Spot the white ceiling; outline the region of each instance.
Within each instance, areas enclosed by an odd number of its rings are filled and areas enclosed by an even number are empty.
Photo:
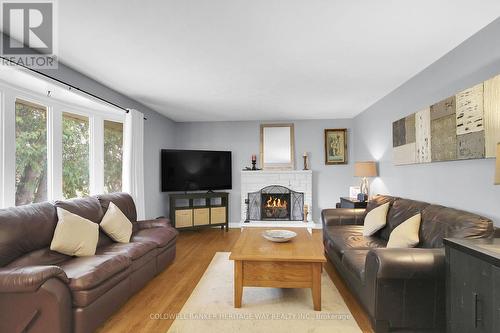
[[[59,59],[69,66],[177,121],[258,120],[348,118],[355,116],[498,17],[500,13],[500,1],[496,0],[299,0],[141,0],[65,0],[59,2]]]

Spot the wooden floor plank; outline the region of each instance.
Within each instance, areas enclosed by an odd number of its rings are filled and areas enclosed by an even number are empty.
[[[227,232],[218,229],[204,229],[197,231],[182,231],[177,242],[177,256],[174,262],[164,271],[152,280],[141,291],[136,294],[102,325],[97,332],[101,333],[144,332],[157,332],[166,333],[174,319],[168,319],[168,315],[174,315],[180,311],[204,273],[216,252],[229,252],[240,235],[240,229],[231,229]],[[324,267],[339,291],[361,329],[365,333],[372,333],[369,320],[359,304],[350,292],[337,273],[331,263],[327,262]],[[156,316],[161,316],[161,319],[151,319]]]

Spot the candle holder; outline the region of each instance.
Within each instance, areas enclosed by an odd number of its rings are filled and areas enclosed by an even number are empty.
[[[246,211],[246,218],[244,222],[244,223],[248,223],[250,222],[249,211],[249,199],[245,199]]]
[[[303,170],[308,170],[308,156],[306,155],[304,155],[303,158],[304,167]]]
[[[252,170],[257,170],[256,165],[256,160],[252,160]]]

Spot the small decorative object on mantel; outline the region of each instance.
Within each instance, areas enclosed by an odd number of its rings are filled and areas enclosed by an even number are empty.
[[[328,165],[343,164],[347,164],[347,129],[325,129],[325,164]]]
[[[309,208],[307,204],[305,204],[303,210],[304,208],[304,220],[302,221],[307,222],[308,222],[308,220]]]
[[[303,155],[303,160],[304,166],[303,170],[308,170],[308,156],[307,152],[304,152]]]
[[[495,185],[500,185],[500,143],[497,143],[496,160],[496,170],[495,181]]]
[[[355,166],[355,172],[354,177],[363,177],[360,186],[360,192],[358,195],[357,199],[363,202],[367,200],[369,196],[369,185],[367,177],[378,177],[376,162],[372,161],[368,161],[364,162],[356,162],[354,168]]]
[[[242,170],[245,171],[259,171],[263,169],[261,169],[256,167],[256,164],[257,158],[255,154],[253,154],[252,153],[251,158],[252,167],[246,167]]]

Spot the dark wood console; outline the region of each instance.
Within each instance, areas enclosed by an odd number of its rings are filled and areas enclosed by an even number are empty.
[[[447,333],[500,332],[500,239],[495,237],[490,239],[445,239],[447,270],[446,278],[447,298]]]
[[[170,219],[174,227],[178,229],[191,229],[205,227],[221,226],[222,229],[226,228],[228,232],[228,192],[211,192],[209,193],[169,194],[170,204]]]

